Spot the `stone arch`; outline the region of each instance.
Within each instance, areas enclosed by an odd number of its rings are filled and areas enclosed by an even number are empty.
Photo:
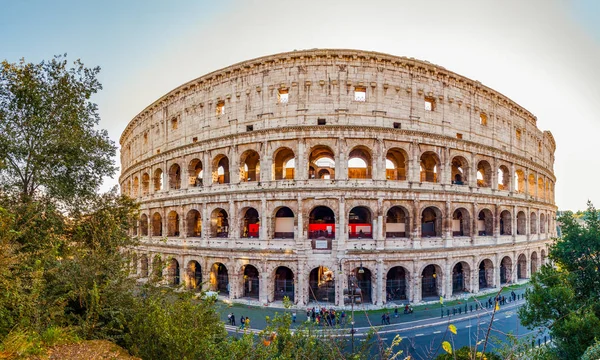
[[[294,239],[295,216],[294,212],[289,207],[281,206],[276,208],[274,212],[274,228],[273,230],[274,238],[285,239]]]
[[[484,160],[480,160],[478,164],[477,169],[477,187],[491,187],[492,183],[492,169],[488,161]]]
[[[537,234],[537,215],[535,212],[531,212],[530,215],[530,233],[533,234]]]
[[[247,207],[240,210],[241,216],[241,220],[240,236],[243,238],[259,238],[260,218],[259,212],[255,208],[251,207]]]
[[[330,239],[335,238],[335,233],[336,223],[335,214],[332,209],[326,206],[315,206],[311,211],[309,215],[309,229],[308,234],[310,239]]]
[[[525,255],[526,254],[521,254],[518,256],[517,263],[517,277],[519,280],[522,279],[526,279],[527,277],[527,259]]]
[[[225,238],[229,237],[229,221],[227,212],[221,208],[215,208],[211,214],[211,237],[218,237]]]
[[[281,147],[275,151],[274,156],[274,180],[290,179],[294,179],[295,173],[295,155],[292,149],[285,147]]]
[[[189,185],[192,187],[203,187],[203,165],[200,159],[195,158],[190,161],[188,168],[189,180]]]
[[[410,276],[409,271],[405,267],[401,266],[394,266],[389,269],[386,276],[386,299],[388,302],[395,301],[409,300]]]
[[[138,256],[136,252],[129,253],[130,257],[131,255],[130,261],[131,269],[130,267],[131,273],[132,274],[137,274],[138,272]]]
[[[501,261],[500,264],[500,283],[503,284],[511,283],[512,281],[512,259],[508,256],[504,256]]]
[[[156,168],[158,169],[154,170],[154,175],[153,179],[154,183],[154,192],[163,190],[163,181],[162,176],[163,178],[162,171],[160,168]]]
[[[243,279],[243,297],[256,299],[257,301],[259,298],[259,291],[260,285],[259,272],[256,266],[249,264],[247,264],[242,267]]]
[[[294,272],[289,267],[283,266],[279,266],[273,271],[274,291],[274,300],[282,300],[286,295],[293,303],[295,300],[295,279]]]
[[[197,291],[201,290],[202,286],[202,270],[201,266],[199,262],[195,260],[188,261],[187,270],[187,279],[186,284],[188,289]]]
[[[142,176],[142,196],[146,196],[149,194],[150,188],[150,177],[148,173],[144,173]]]
[[[494,227],[494,223],[493,214],[491,210],[485,208],[480,210],[478,216],[477,228],[477,232],[478,236],[490,236],[494,235],[493,231]]]
[[[348,289],[351,291],[353,277],[356,277],[356,287],[361,290],[358,294],[355,290],[355,295],[360,295],[360,299],[362,304],[373,303],[372,289],[373,287],[372,274],[371,270],[362,266],[355,268],[352,272],[348,277]],[[356,298],[355,301],[356,304]]]
[[[142,254],[140,257],[140,276],[143,278],[147,278],[149,274],[149,264],[148,257],[146,254]]]
[[[402,181],[407,180],[407,176],[409,164],[409,159],[408,155],[404,149],[398,148],[392,148],[387,151],[386,157],[386,180],[400,180]]]
[[[169,259],[169,264],[167,270],[167,278],[168,284],[174,286],[178,286],[180,283],[180,266],[178,260],[174,258]]]
[[[517,235],[526,235],[526,216],[524,212],[523,211],[519,211],[517,215]]]
[[[139,180],[137,176],[135,176],[133,182],[133,197],[135,197],[139,196]]]
[[[442,269],[439,265],[435,264],[430,264],[425,266],[421,272],[421,291],[422,299],[424,300],[439,299],[439,297],[443,296],[443,278]]]
[[[453,213],[452,218],[452,230],[453,236],[471,236],[471,222],[470,215],[469,211],[461,207],[456,209]]]
[[[199,211],[195,209],[191,209],[187,214],[186,220],[187,226],[187,237],[202,237],[202,219]]]
[[[525,175],[522,169],[517,169],[514,176],[515,178],[515,191],[519,193],[524,193],[525,191]]]
[[[540,257],[541,263],[542,266],[546,264],[546,253],[545,249],[541,249],[540,253]]]
[[[544,213],[541,213],[540,216],[540,234],[542,234],[546,233],[546,217]]]
[[[175,163],[169,168],[169,189],[176,190],[181,188],[181,169],[179,165]]]
[[[546,201],[550,201],[551,200],[550,187],[550,183],[548,180],[546,183],[545,195],[545,199]]]
[[[451,180],[452,184],[459,185],[468,185],[469,164],[467,160],[462,156],[456,156],[452,158],[451,165]]]
[[[350,152],[348,158],[348,179],[372,179],[372,154],[370,149],[365,146],[360,145],[353,148]]]
[[[454,265],[452,269],[452,294],[456,294],[471,291],[472,288],[470,283],[471,273],[470,265],[464,261],[460,261]]]
[[[535,176],[532,172],[532,174],[529,174],[528,181],[528,195],[533,196],[535,196],[536,184]]]
[[[308,161],[309,180],[317,178],[324,179],[335,179],[335,167],[336,161],[335,154],[331,148],[324,145],[317,145],[310,150]]]
[[[180,235],[180,230],[179,226],[180,222],[179,214],[175,211],[170,211],[168,215],[167,232],[167,236],[172,237],[176,237]]]
[[[410,234],[410,214],[408,210],[404,207],[400,206],[392,206],[387,212],[386,216],[385,231],[386,238],[404,237],[408,237],[408,234]]]
[[[420,157],[420,182],[431,182],[435,183],[439,182],[439,177],[438,173],[440,165],[441,164],[438,156],[435,152],[431,151],[425,151]]]
[[[442,213],[436,206],[430,206],[423,209],[421,213],[421,235],[424,237],[442,237]]]
[[[218,154],[213,160],[212,181],[217,184],[223,184],[230,183],[230,174],[229,161],[228,157],[222,154]]]
[[[224,264],[219,262],[215,262],[211,267],[210,274],[210,290],[215,291],[229,295],[230,290],[228,270]]]
[[[162,236],[162,217],[159,212],[155,212],[152,217],[152,236]]]
[[[309,274],[309,300],[318,302],[331,303],[335,303],[335,279],[334,277],[335,273],[334,269],[330,269],[324,266],[319,266],[311,270]]]
[[[145,214],[141,214],[140,219],[140,231],[142,236],[148,236],[148,216]]]
[[[512,219],[511,212],[507,210],[505,210],[501,212],[500,217],[500,235],[512,235]]]
[[[544,188],[545,189],[544,185],[544,181],[541,176],[540,178],[539,176],[538,181],[538,198],[543,199],[545,198]]]
[[[538,263],[538,256],[536,251],[533,251],[531,254],[530,259],[531,257],[531,265],[530,272],[532,275],[537,272],[539,264]]]
[[[156,254],[153,258],[152,265],[152,280],[155,281],[161,281],[163,278],[163,263],[162,258],[160,254]]]
[[[510,170],[504,165],[500,165],[498,169],[498,190],[510,190]]]
[[[480,261],[478,269],[479,269],[478,277],[479,281],[479,288],[480,290],[488,288],[492,288],[495,287],[494,266],[493,261],[487,258]]]
[[[243,182],[260,181],[260,155],[254,150],[247,150],[240,156],[240,180]]]
[[[349,211],[348,218],[348,224],[349,238],[373,238],[372,231],[372,217],[373,219],[372,211],[368,207],[364,206],[358,206],[353,208]]]

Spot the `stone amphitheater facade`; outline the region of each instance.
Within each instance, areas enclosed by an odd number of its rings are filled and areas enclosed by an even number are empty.
[[[343,307],[353,284],[360,288],[356,301],[380,307],[390,302],[417,302],[479,292],[526,279],[546,261],[547,247],[555,233],[554,175],[553,167],[556,144],[550,132],[537,129],[535,116],[497,91],[429,62],[368,51],[315,49],[278,54],[245,61],[211,73],[179,86],[147,107],[128,124],[121,137],[121,191],[139,201],[142,215],[131,231],[141,241],[134,251],[134,272],[141,280],[154,274],[170,284],[184,284],[189,288],[219,291],[220,296],[266,304],[288,297],[300,307],[313,301]]]

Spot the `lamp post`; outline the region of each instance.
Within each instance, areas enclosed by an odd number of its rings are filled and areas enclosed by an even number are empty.
[[[354,273],[349,276],[349,283],[351,290],[351,312],[352,316],[351,327],[351,348],[353,354],[354,352],[354,335],[355,331],[354,327],[355,323],[354,313],[355,291],[358,284],[358,277]],[[360,262],[360,266],[358,270],[358,274],[363,274],[364,270],[362,265],[362,261],[359,257]]]

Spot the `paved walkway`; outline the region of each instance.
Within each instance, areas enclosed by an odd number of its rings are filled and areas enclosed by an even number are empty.
[[[478,316],[493,309],[486,309],[485,305],[489,299],[494,297],[498,290],[497,289],[490,293],[461,300],[445,301],[442,306],[439,301],[413,307],[414,311],[412,314],[403,314],[404,306],[392,304],[387,309],[367,310],[361,306],[355,306],[355,328],[368,328],[381,325],[381,314],[388,312],[390,317],[391,328],[397,328],[393,325],[404,325],[401,327],[411,327],[443,321],[448,321],[448,313],[452,317]],[[224,302],[218,302],[217,308],[222,320],[228,325],[227,314],[231,313],[235,315],[236,323],[239,327],[240,316],[250,317],[250,327],[255,330],[262,330],[266,325],[266,316],[272,317],[277,313],[286,312],[290,313],[297,312],[297,322],[291,325],[293,329],[307,320],[306,310],[263,307],[239,304],[228,304]],[[517,304],[523,302],[522,297],[527,285],[516,285],[504,289],[501,294],[507,298],[506,306],[517,305],[508,299],[513,290],[518,296]],[[346,309],[346,318],[348,323],[351,316],[351,311]],[[477,303],[484,306],[482,310],[475,310]],[[394,317],[394,310],[397,306],[398,310],[398,318]],[[228,330],[232,330],[236,328],[227,326]],[[465,307],[468,312],[465,314]],[[441,316],[443,308],[443,317]]]

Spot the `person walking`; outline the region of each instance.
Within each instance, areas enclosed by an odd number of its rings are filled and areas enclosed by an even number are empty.
[[[228,314],[227,316],[229,325],[233,324],[231,323],[231,319],[232,313],[228,313]]]
[[[386,313],[386,321],[387,325],[390,325],[390,317],[389,313]]]
[[[381,316],[381,325],[385,325],[386,323],[386,315],[384,312]]]
[[[231,315],[231,324],[232,326],[236,326],[236,323],[235,316],[232,312]]]
[[[398,318],[398,308],[397,306],[394,310],[394,318]]]
[[[244,316],[241,316],[240,321],[240,329],[242,329],[243,331],[245,324],[245,320]]]
[[[250,318],[248,317],[246,317],[245,322],[245,327],[246,329],[250,329]]]
[[[297,315],[295,310],[292,314],[292,322],[295,323],[296,323],[296,321]]]

